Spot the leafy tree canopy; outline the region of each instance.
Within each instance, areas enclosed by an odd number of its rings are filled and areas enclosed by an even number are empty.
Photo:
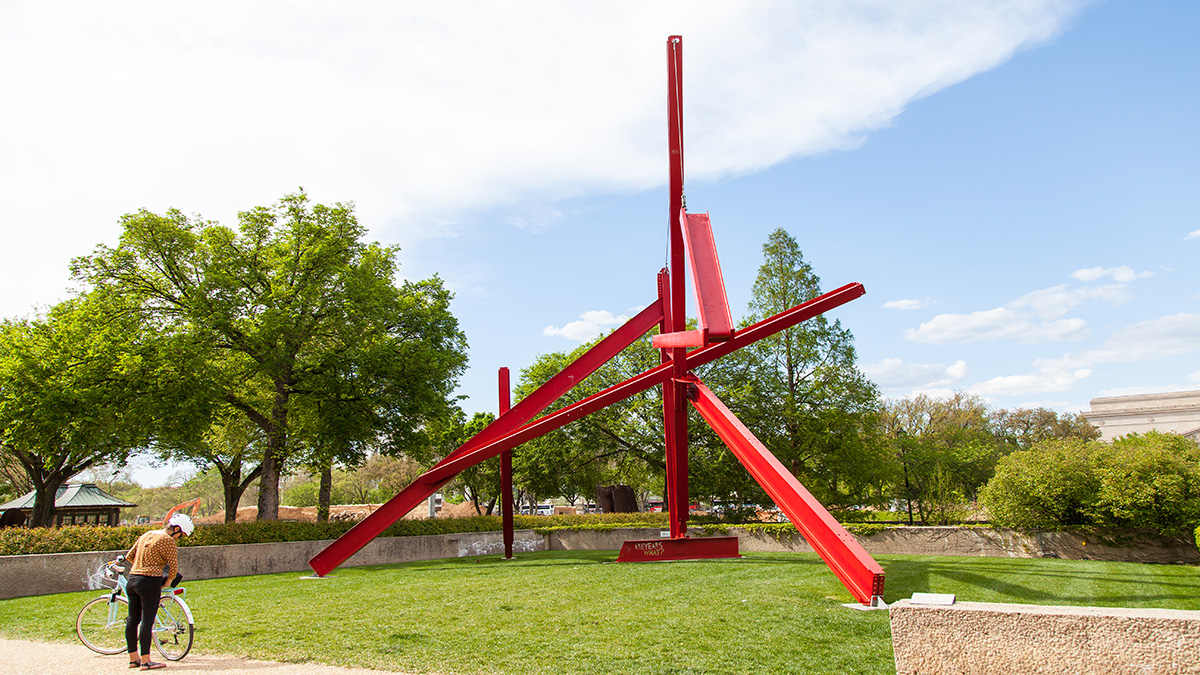
[[[449,309],[451,295],[436,276],[424,281],[395,283],[397,248],[362,241],[366,233],[349,204],[313,205],[302,191],[284,197],[276,204],[239,213],[237,230],[171,210],[161,215],[142,210],[122,218],[123,233],[117,248],[102,247],[73,263],[75,277],[97,288],[132,299],[159,329],[189,336],[209,354],[205,374],[215,399],[243,414],[263,434],[259,518],[274,519],[278,513],[280,475],[285,463],[304,446],[319,454],[362,456],[363,446],[377,441],[392,449],[420,442],[424,423],[446,413],[448,398],[466,364],[466,341]]]

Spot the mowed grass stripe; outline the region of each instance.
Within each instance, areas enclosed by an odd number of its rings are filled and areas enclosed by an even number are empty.
[[[752,553],[741,559],[616,565],[614,551],[524,553],[512,562],[492,556],[338,570],[329,579],[309,580],[296,573],[189,582],[189,598],[197,617],[196,648],[200,652],[426,673],[658,674],[663,673],[890,673],[894,671],[887,612],[860,612],[840,606],[851,598],[816,555]],[[890,602],[918,591],[952,593],[971,601],[1200,609],[1200,568],[1054,560],[941,557],[882,556]],[[73,620],[91,592],[0,601],[0,636],[73,642]]]

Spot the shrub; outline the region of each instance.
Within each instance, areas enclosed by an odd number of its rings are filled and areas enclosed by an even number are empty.
[[[1147,529],[1171,534],[1194,529],[1200,522],[1200,445],[1179,435],[1151,432],[1144,435],[1133,434],[1116,440],[1109,446],[1105,446],[1097,453],[1095,463],[1100,485],[1095,504],[1095,520],[1098,525]]]
[[[981,491],[980,500],[990,514],[992,522],[1003,527],[1053,529],[1069,526],[1091,524],[1091,513],[1099,486],[1090,461],[1092,442],[1075,439],[1054,439],[1038,442],[1028,450],[1016,451],[998,461],[994,476]]]
[[[1142,529],[1169,535],[1189,531],[1200,524],[1200,445],[1179,435],[1151,432],[1143,435],[1131,434],[1109,443],[1074,439],[1047,440],[1037,443],[1028,450],[1015,452],[998,462],[996,474],[980,494],[995,524],[1007,527],[1050,529],[1077,526]]]

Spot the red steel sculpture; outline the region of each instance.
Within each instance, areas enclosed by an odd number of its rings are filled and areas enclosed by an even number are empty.
[[[708,214],[688,214],[683,201],[682,38],[674,35],[668,39],[669,224],[669,265],[658,273],[658,299],[510,409],[507,367],[500,370],[500,417],[311,559],[316,575],[326,575],[464,470],[497,455],[503,456],[502,479],[506,557],[512,556],[512,514],[510,451],[521,444],[652,387],[662,386],[666,455],[666,500],[669,514],[669,539],[626,542],[618,558],[621,562],[738,557],[737,537],[690,538],[687,531],[689,496],[688,482],[687,407],[690,402],[809,542],[858,602],[872,606],[882,597],[884,570],[740,421],[692,372],[695,368],[864,295],[862,284],[849,284],[740,330],[734,330]],[[660,333],[651,338],[663,357],[659,366],[531,422],[538,414],[609,360],[657,325]],[[685,264],[690,267],[698,310],[698,330],[685,331]]]

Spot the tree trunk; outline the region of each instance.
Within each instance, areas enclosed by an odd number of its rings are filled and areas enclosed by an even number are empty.
[[[256,520],[277,520],[279,501],[278,486],[280,475],[280,467],[273,454],[272,449],[268,448],[265,452],[262,464],[262,470],[260,488],[257,503],[258,512]]]
[[[28,527],[53,527],[56,523],[56,512],[54,504],[58,489],[64,481],[61,475],[56,472],[48,475],[39,476],[34,479],[34,488],[35,496]]]
[[[218,469],[222,479],[224,499],[224,523],[230,523],[235,522],[240,498],[244,491],[240,479],[240,466],[239,468],[228,470]]]
[[[319,485],[317,509],[316,516],[317,522],[327,522],[329,519],[331,502],[332,484],[332,460],[329,460],[322,466]]]
[[[287,432],[287,407],[289,394],[284,384],[278,382],[271,413],[271,428],[268,436],[262,464],[260,487],[258,498],[258,520],[277,520],[279,503],[279,482],[284,458],[286,454]]]

